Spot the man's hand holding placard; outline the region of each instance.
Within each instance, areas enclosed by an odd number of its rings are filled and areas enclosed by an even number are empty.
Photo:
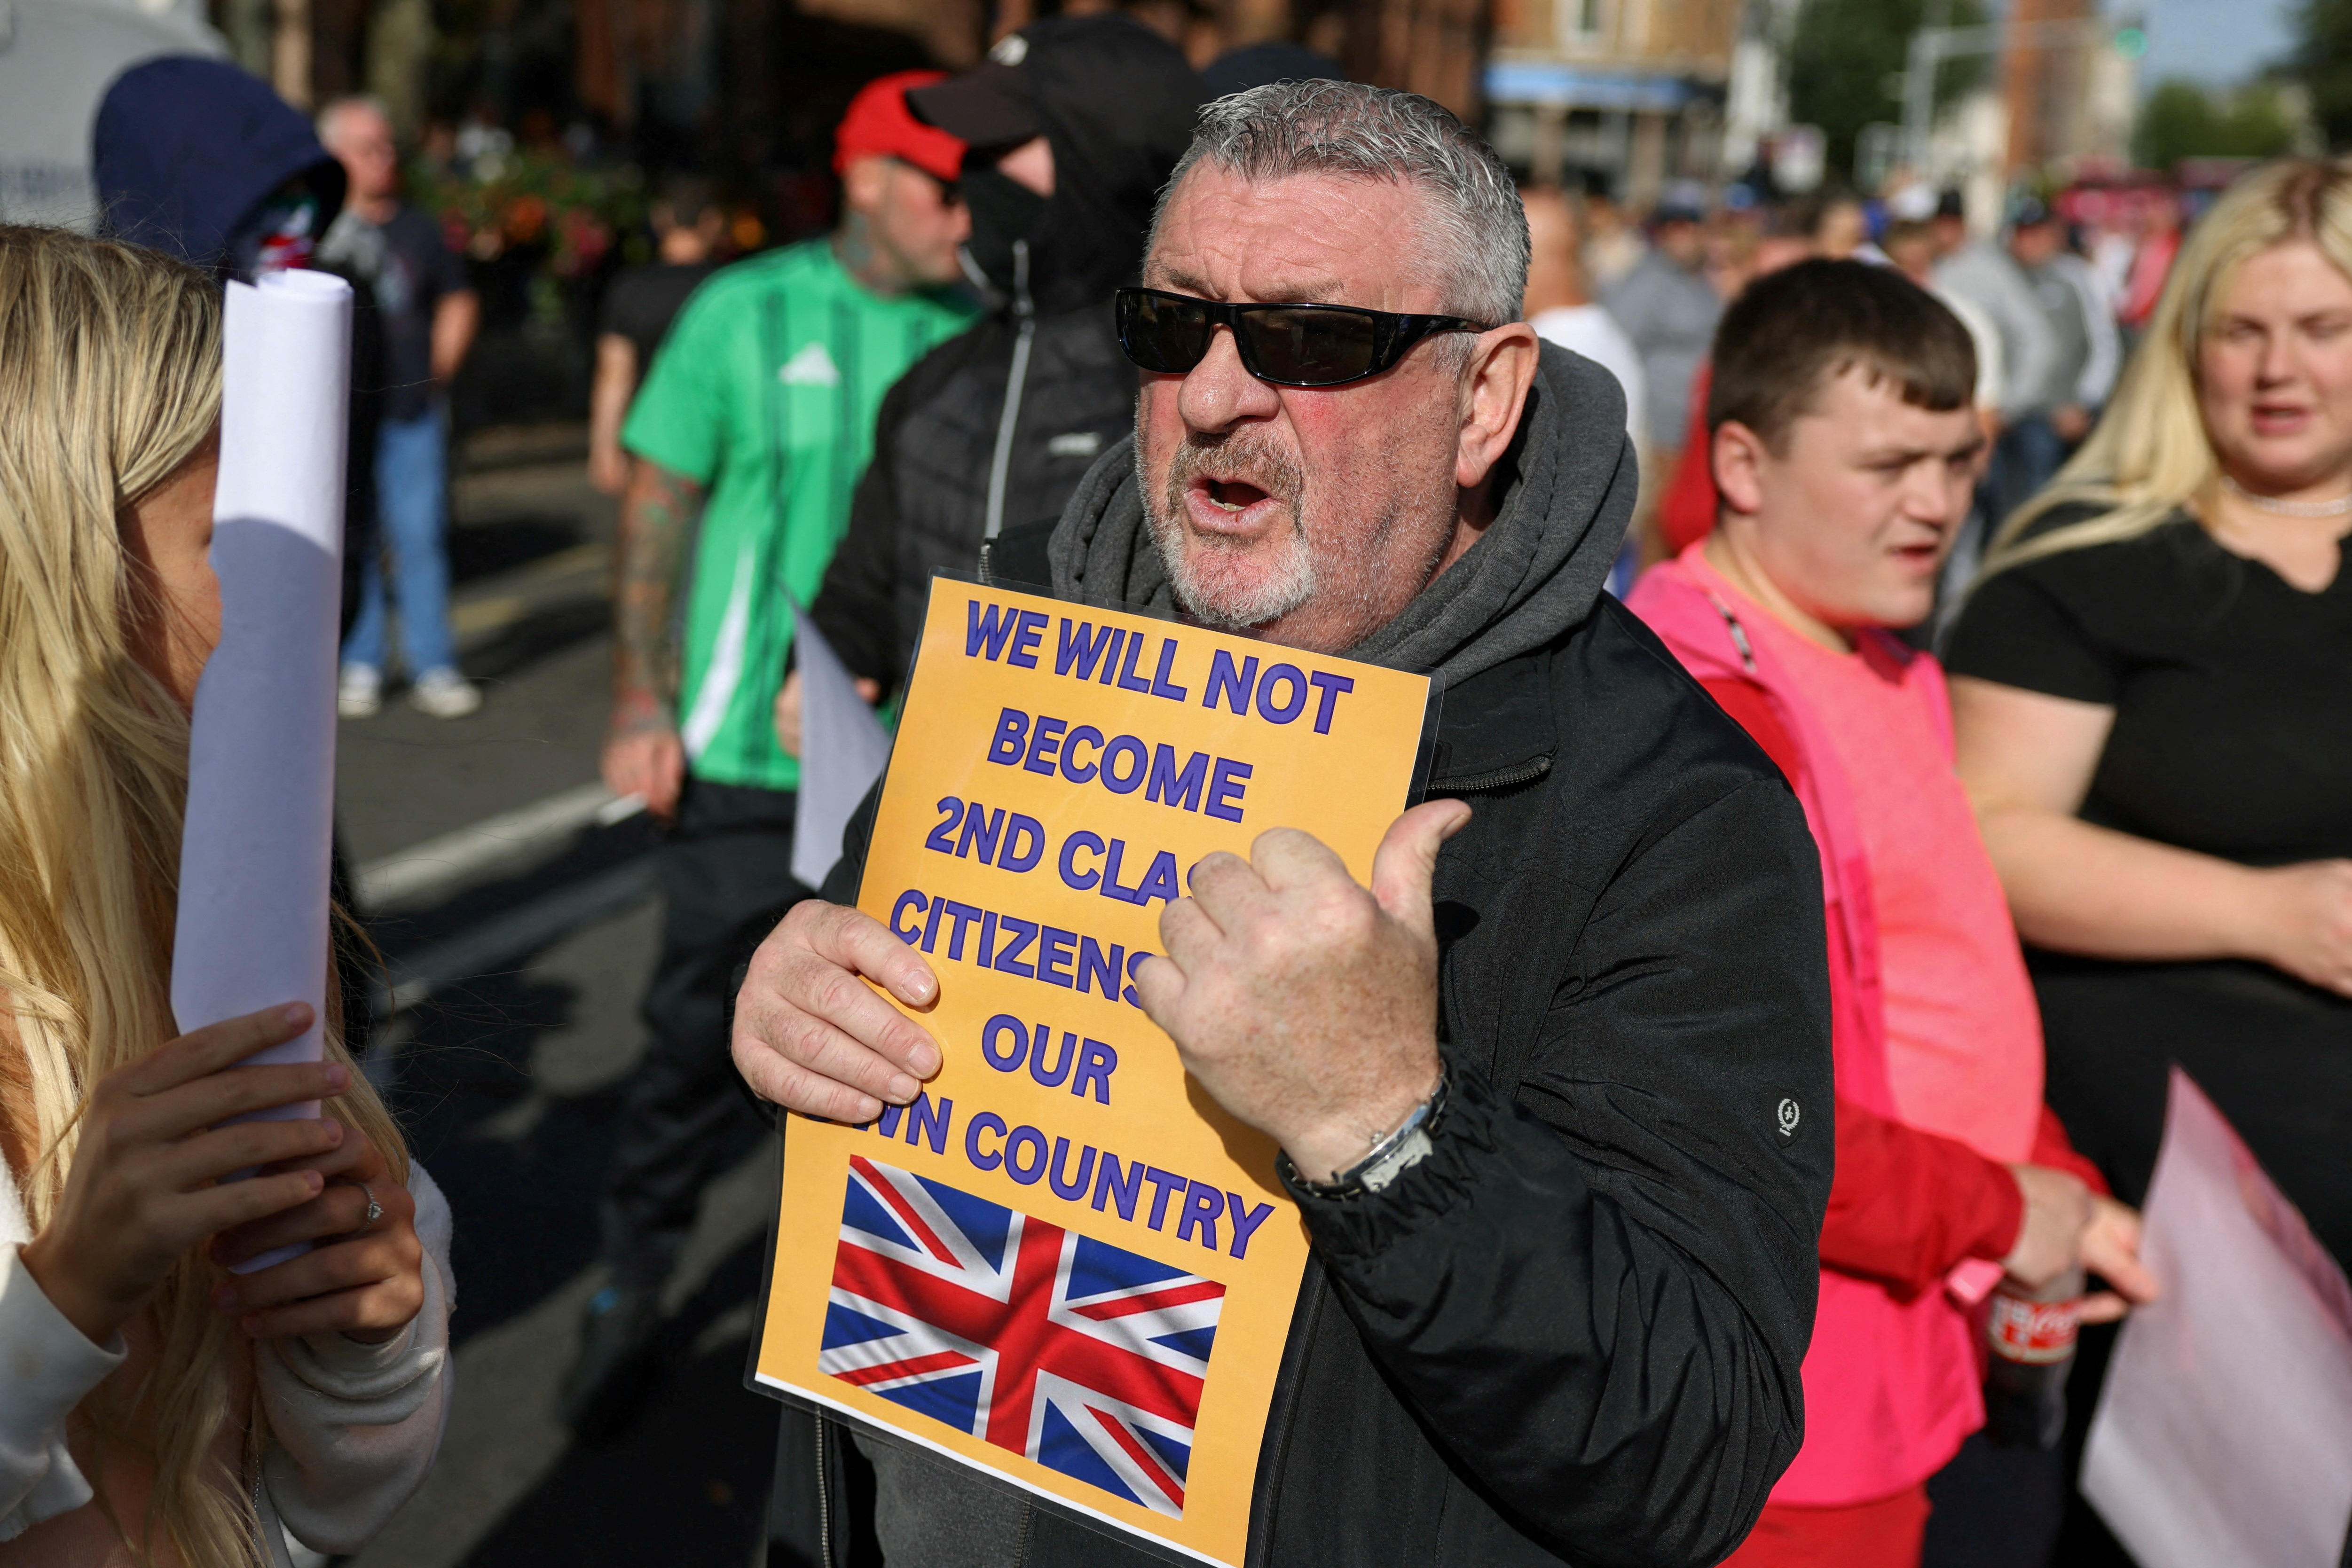
[[[1433,1093],[1439,1075],[1436,1034],[1437,959],[1430,888],[1438,847],[1470,819],[1465,803],[1428,801],[1399,816],[1379,846],[1370,890],[1355,883],[1338,856],[1308,833],[1278,827],[1255,841],[1250,862],[1223,852],[1206,856],[1191,873],[1191,896],[1166,908],[1160,922],[1168,958],[1145,963],[1135,977],[1146,1013],[1176,1040],[1186,1069],[1230,1113],[1277,1139],[1307,1181],[1327,1183],[1360,1158]]]
[[[939,998],[938,980],[920,954],[895,939],[882,923],[856,909],[810,899],[798,903],[756,950],[738,1000],[731,1047],[735,1063],[757,1095],[787,1109],[832,1121],[857,1124],[873,1120],[886,1104],[907,1105],[941,1066],[940,1048],[929,1033],[883,1000],[859,978],[870,978],[909,1009],[927,1011]]]

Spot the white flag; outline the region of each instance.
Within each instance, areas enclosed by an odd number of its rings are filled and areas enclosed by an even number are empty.
[[[794,642],[803,693],[803,735],[799,789],[794,822],[793,872],[796,880],[817,888],[840,856],[843,832],[856,809],[887,763],[891,741],[873,709],[856,692],[851,676],[812,621],[794,606]]]
[[[2352,1512],[2352,1295],[2343,1273],[2208,1099],[2177,1066],[2173,1071],[2165,1133],[2146,1208],[2143,1259],[2164,1290],[2160,1300],[2135,1311],[2122,1332],[2086,1444],[2082,1490],[2145,1568],[2338,1568]]]

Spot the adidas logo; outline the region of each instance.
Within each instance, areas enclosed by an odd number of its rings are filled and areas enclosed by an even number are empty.
[[[791,357],[779,370],[778,380],[784,384],[833,387],[840,385],[842,378],[836,366],[822,341],[811,341]]]

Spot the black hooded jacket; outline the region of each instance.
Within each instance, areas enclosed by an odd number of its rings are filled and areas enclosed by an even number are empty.
[[[1773,766],[1601,585],[1633,507],[1635,465],[1615,380],[1589,361],[1548,345],[1486,535],[1355,654],[1436,674],[1444,701],[1428,794],[1465,799],[1476,814],[1440,852],[1433,885],[1443,1045],[1454,1087],[1428,1155],[1380,1193],[1338,1201],[1296,1188],[1314,1247],[1261,1449],[1247,1558],[1253,1568],[1419,1568],[1427,1564],[1703,1568],[1740,1542],[1802,1440],[1801,1362],[1812,1330],[1819,1232],[1832,1167],[1830,1009],[1818,857],[1800,807]],[[1094,605],[1171,602],[1124,444],[1105,455],[1054,530],[1008,531],[987,553],[990,580],[1050,582],[1058,597]],[[982,1492],[995,1484],[935,1461],[928,1508],[1024,1508],[1018,1568],[1141,1568],[1154,1557],[1056,1511]],[[845,1511],[837,1427],[788,1418],[778,1516],[831,1538],[837,1568],[862,1522]],[[871,803],[849,831],[825,895],[853,895],[871,823]]]
[[[1173,45],[1129,17],[1051,17],[1024,29],[1024,72],[1055,158],[1055,188],[1028,238],[1025,277],[1014,280],[990,317],[914,364],[880,405],[872,463],[855,495],[847,530],[811,614],[852,672],[895,686],[910,659],[929,580],[936,569],[971,570],[992,531],[1055,518],[1096,458],[1131,428],[1136,380],[1113,332],[1111,292],[1138,276],[1153,202],[1190,141],[1199,100],[1198,78]]]

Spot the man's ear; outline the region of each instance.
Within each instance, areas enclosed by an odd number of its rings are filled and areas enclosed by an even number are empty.
[[[890,173],[889,160],[880,155],[867,154],[852,158],[843,174],[843,197],[845,209],[871,214],[882,203]]]
[[[1763,468],[1770,455],[1762,438],[1749,427],[1737,421],[1727,421],[1717,426],[1711,436],[1710,459],[1715,486],[1725,505],[1733,512],[1752,515],[1763,509]]]
[[[1539,362],[1539,340],[1525,322],[1513,322],[1482,335],[1462,378],[1463,419],[1457,455],[1456,486],[1467,489],[1483,484],[1511,443]]]

